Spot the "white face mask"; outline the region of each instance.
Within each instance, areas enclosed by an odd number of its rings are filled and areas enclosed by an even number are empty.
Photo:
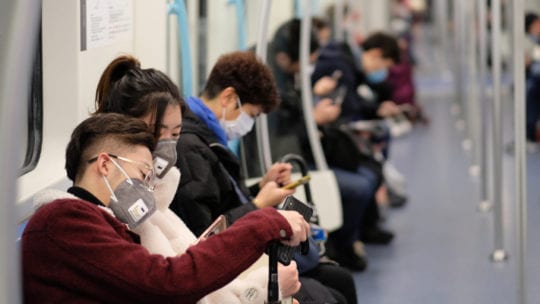
[[[238,104],[240,108],[241,113],[235,120],[229,121],[225,120],[226,107],[222,107],[222,119],[220,120],[220,124],[224,130],[226,134],[228,139],[231,140],[237,139],[243,136],[249,132],[252,128],[254,124],[254,118],[252,117],[242,110],[241,103],[238,98]]]

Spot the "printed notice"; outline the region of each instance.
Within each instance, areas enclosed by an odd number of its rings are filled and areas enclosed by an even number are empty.
[[[133,9],[132,0],[81,0],[81,50],[85,50],[105,46],[110,44],[118,40],[128,39],[132,37],[133,19]]]

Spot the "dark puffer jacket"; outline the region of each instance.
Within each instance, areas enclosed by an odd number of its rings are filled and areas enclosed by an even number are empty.
[[[202,233],[219,215],[224,214],[229,225],[240,217],[258,208],[252,203],[252,193],[258,193],[258,185],[248,189],[242,176],[238,159],[228,148],[219,143],[217,138],[204,122],[188,109],[184,115],[182,131],[177,147],[178,158],[176,165],[181,170],[181,178],[176,195],[170,207],[182,219],[195,235]],[[248,202],[244,204],[235,189],[233,182],[237,184],[239,189]]]

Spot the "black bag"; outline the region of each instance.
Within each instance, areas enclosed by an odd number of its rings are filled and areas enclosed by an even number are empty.
[[[371,150],[369,145],[366,141],[365,143],[359,141],[355,134],[344,125],[328,125],[320,129],[321,133],[321,142],[328,164],[335,167],[350,171],[356,171],[360,165],[368,163],[378,163],[371,155]]]

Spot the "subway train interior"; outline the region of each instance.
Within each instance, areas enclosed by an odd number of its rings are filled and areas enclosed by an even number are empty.
[[[391,304],[400,303],[481,304],[540,303],[540,121],[540,0],[78,0],[1,0],[0,5],[0,246],[0,303],[125,303],[348,303]],[[174,161],[165,172],[180,172],[164,209],[195,238],[201,232],[193,229],[192,206],[176,210],[175,203],[198,205],[216,191],[222,196],[207,206],[212,223],[223,212],[229,228],[202,241],[193,242],[156,264],[170,263],[170,274],[161,278],[153,267],[143,276],[110,280],[106,273],[86,271],[107,259],[87,259],[82,241],[98,256],[113,252],[100,237],[75,237],[93,232],[77,221],[54,227],[52,204],[40,205],[38,196],[48,189],[71,193],[83,203],[86,199],[69,190],[75,183],[68,175],[67,147],[78,144],[73,130],[89,119],[103,116],[98,102],[100,91],[115,97],[105,102],[122,103],[115,73],[103,77],[116,58],[131,58],[129,70],[144,74],[151,69],[172,83],[167,90],[184,109],[173,133]],[[294,255],[297,267],[288,272],[274,270],[276,253],[270,239],[252,245],[239,239],[258,230],[288,211],[256,210],[229,221],[233,201],[259,209],[266,188],[282,195],[293,188],[309,227],[310,236]],[[264,257],[257,262],[265,268],[262,298],[249,288],[235,296],[219,294],[247,273],[256,247]],[[193,120],[203,124],[223,145],[201,141],[217,163],[201,163],[197,170],[184,153],[195,153],[188,138],[194,135]],[[158,140],[150,173],[143,172],[145,188],[149,177],[164,181],[157,166],[168,111],[150,115],[164,120],[148,122],[144,115],[120,112],[139,124],[142,117]],[[95,210],[111,210],[109,222],[117,221],[136,241],[139,232],[112,207],[118,194],[103,175],[94,183],[112,199]],[[125,175],[142,161],[105,153],[87,161],[88,169],[110,161]],[[176,279],[191,282],[163,292],[159,301],[144,293],[143,284],[168,285]],[[144,235],[132,245],[142,265],[161,253],[147,248]],[[234,61],[254,58],[263,73],[251,75]],[[150,222],[149,210],[161,212],[155,183],[156,203],[139,211]],[[280,241],[297,233],[289,217],[290,226],[279,231]],[[222,154],[232,155],[239,169],[232,174]],[[246,187],[238,183],[260,186],[253,196],[238,193]],[[53,250],[55,239],[70,235],[60,251]],[[256,214],[269,217],[253,227],[247,224]],[[225,185],[218,184],[214,166],[226,174]],[[223,258],[236,247],[231,263],[211,264]],[[213,281],[195,270],[200,266],[213,272]],[[285,209],[288,201],[281,198],[272,207]],[[226,233],[243,226],[237,240]],[[118,254],[114,265],[129,265]],[[216,84],[227,77],[237,77],[229,84]],[[46,231],[40,238],[35,236],[41,224]],[[51,222],[43,221],[42,212],[48,212]],[[297,186],[288,184],[308,174]],[[209,173],[197,181],[196,171]],[[284,284],[301,284],[300,291]],[[280,175],[269,177],[278,165]],[[304,214],[306,205],[314,214]],[[197,248],[215,248],[205,253]],[[217,144],[226,152],[215,152]]]

